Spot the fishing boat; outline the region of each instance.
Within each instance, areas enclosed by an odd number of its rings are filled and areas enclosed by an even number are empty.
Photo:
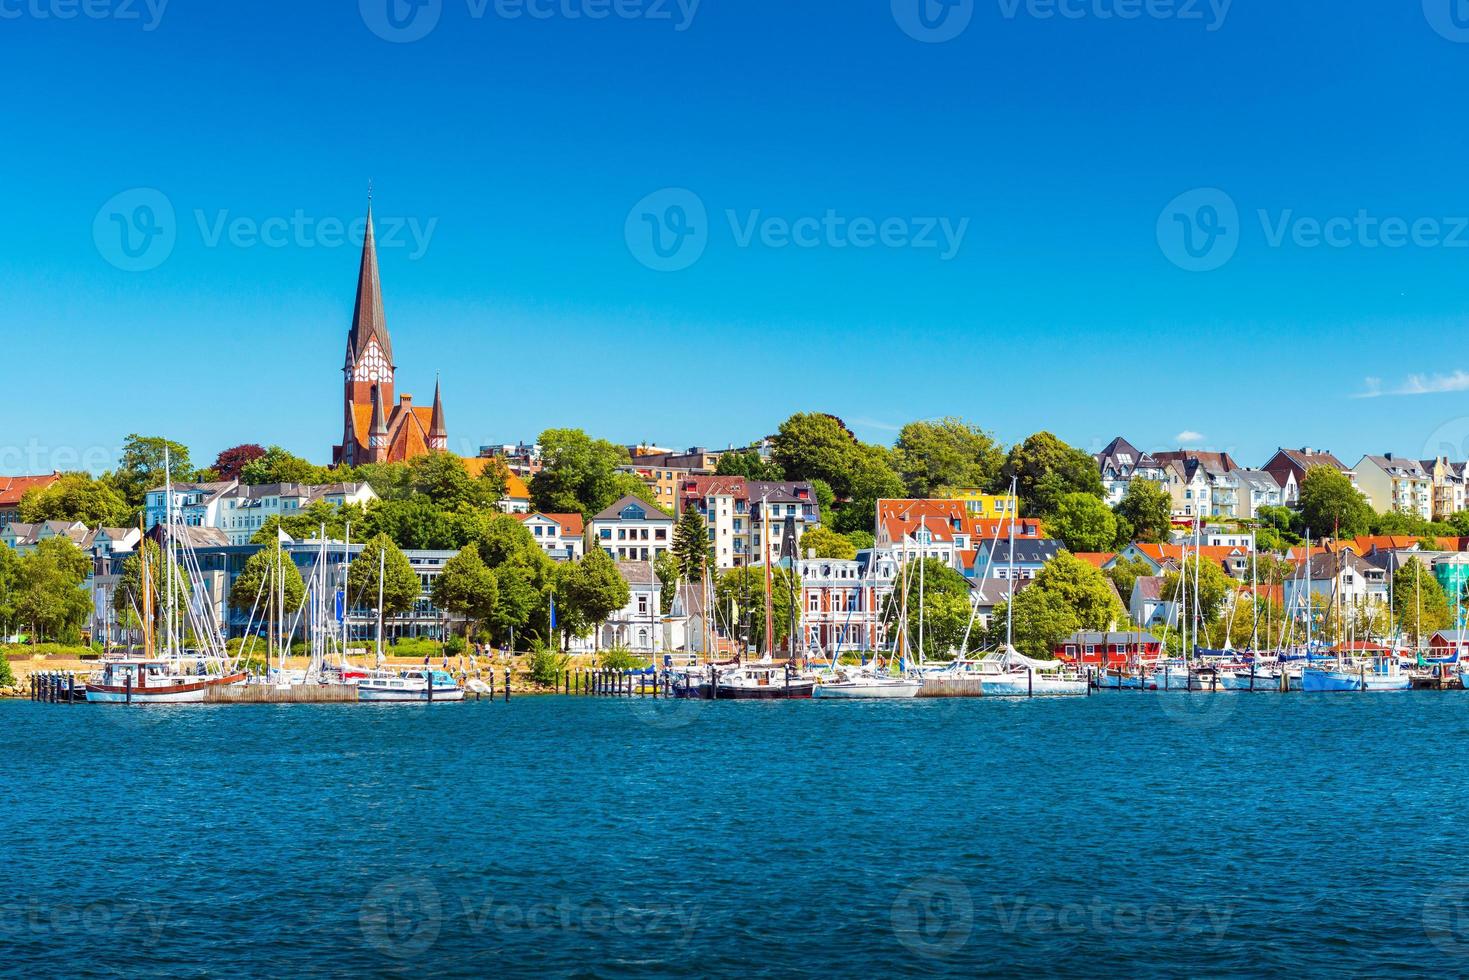
[[[424,703],[462,701],[466,693],[450,673],[444,670],[428,668],[416,668],[404,671],[374,671],[357,683],[358,701],[375,703],[394,702]]]
[[[800,674],[788,665],[764,661],[715,671],[713,681],[716,699],[731,700],[809,699],[813,697],[816,684],[815,677]]]
[[[164,703],[199,703],[204,701],[210,687],[243,684],[247,678],[245,671],[211,674],[204,671],[204,662],[193,663],[167,658],[118,659],[106,660],[86,685],[86,700],[93,703],[124,703],[141,704]]]
[[[889,698],[909,698],[916,697],[923,684],[921,677],[905,677],[879,674],[870,664],[858,667],[840,666],[823,674],[817,681],[813,696],[820,698],[846,698],[850,699]]]

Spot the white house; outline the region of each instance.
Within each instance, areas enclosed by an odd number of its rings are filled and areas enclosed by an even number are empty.
[[[1383,513],[1399,513],[1415,515],[1430,521],[1434,515],[1434,497],[1433,478],[1418,460],[1398,457],[1390,453],[1385,455],[1364,455],[1355,468],[1358,486],[1376,511]]]
[[[593,541],[616,560],[649,562],[659,553],[671,550],[675,520],[654,506],[634,496],[625,496],[593,518],[591,526]]]
[[[578,513],[568,514],[548,514],[538,512],[512,515],[525,526],[539,546],[555,561],[579,560],[584,554],[584,529],[582,515]]]
[[[645,656],[654,656],[664,650],[664,628],[661,606],[661,583],[649,561],[616,561],[618,571],[629,585],[630,595],[628,603],[605,621],[594,636],[596,648],[603,650],[613,647],[624,647],[633,653]],[[585,640],[579,646],[585,647]]]
[[[1290,615],[1298,617],[1313,605],[1328,606],[1337,601],[1344,608],[1360,609],[1388,603],[1388,580],[1386,570],[1364,560],[1348,549],[1312,555],[1296,573],[1289,576],[1283,584],[1284,605]]]

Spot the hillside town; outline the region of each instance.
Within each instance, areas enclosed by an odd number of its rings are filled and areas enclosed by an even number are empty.
[[[1343,458],[1323,448],[1283,448],[1249,466],[1223,452],[1188,449],[1145,451],[1121,436],[1089,453],[1042,431],[1006,448],[980,427],[956,418],[912,422],[890,446],[863,443],[834,415],[798,412],[772,432],[720,449],[615,443],[565,428],[462,456],[449,452],[449,417],[439,382],[426,406],[400,386],[369,212],[345,348],[340,438],[319,465],[277,447],[245,442],[196,467],[187,447],[161,436],[130,436],[114,471],[0,476],[0,617],[7,640],[126,646],[138,640],[140,557],[170,520],[197,560],[202,584],[197,595],[231,639],[257,630],[263,554],[278,552],[303,573],[325,552],[344,569],[390,550],[406,585],[388,604],[342,580],[346,638],[364,640],[381,628],[388,642],[421,638],[513,648],[534,642],[574,652],[621,648],[647,658],[666,652],[762,651],[814,657],[888,648],[910,602],[922,604],[926,629],[904,640],[921,655],[941,659],[994,645],[1003,634],[1029,656],[1097,662],[1110,655],[1164,648],[1190,626],[1215,646],[1250,649],[1297,641],[1307,622],[1323,636],[1369,649],[1391,643],[1456,650],[1464,643],[1463,592],[1469,557],[1469,463],[1448,458],[1416,459],[1389,452]],[[1185,612],[1183,581],[1196,595]]]

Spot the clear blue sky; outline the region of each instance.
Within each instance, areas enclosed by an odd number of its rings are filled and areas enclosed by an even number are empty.
[[[888,441],[906,419],[962,414],[1010,441],[1044,427],[1088,449],[1121,432],[1145,448],[1172,447],[1185,432],[1254,464],[1280,444],[1408,454],[1469,439],[1469,390],[1395,394],[1409,388],[1469,388],[1463,341],[1469,290],[1469,183],[1464,182],[1469,29],[1415,2],[1234,3],[1226,13],[1184,0],[1123,20],[1130,0],[1062,0],[1075,17],[1049,16],[1046,0],[969,0],[923,27],[914,0],[706,0],[690,16],[675,0],[621,0],[630,16],[590,19],[600,0],[536,0],[545,18],[468,0],[432,0],[387,19],[387,1],[235,4],[90,0],[105,17],[60,19],[68,0],[2,0],[0,73],[7,93],[0,172],[7,221],[0,266],[5,472],[100,455],[134,430],[183,439],[202,461],[238,441],[276,443],[323,462],[340,433],[340,363],[352,302],[358,248],[308,230],[275,247],[211,236],[221,219],[359,219],[372,177],[378,217],[433,225],[425,248],[383,248],[382,275],[402,390],[426,400],[441,373],[453,448],[532,437],[544,426],[579,426],[614,440],[719,446],[759,437],[796,409],[839,413],[865,438]],[[811,247],[773,247],[768,224],[740,243],[751,220],[821,218],[829,212],[919,233],[929,218],[967,224],[958,248],[855,247],[822,230]],[[674,222],[665,188],[686,188],[704,210],[695,262],[675,272],[649,269],[645,220]],[[156,189],[173,213],[171,250],[156,268],[128,272],[113,214],[150,224],[137,188]],[[1354,227],[1316,248],[1297,219],[1357,218],[1418,220],[1459,246],[1369,247],[1375,236]],[[1176,236],[1223,226],[1222,246],[1188,256]]]

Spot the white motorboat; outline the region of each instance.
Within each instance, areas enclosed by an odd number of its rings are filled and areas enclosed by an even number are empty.
[[[379,703],[392,702],[425,703],[463,701],[465,691],[447,671],[428,668],[417,668],[401,672],[391,671],[374,671],[357,682],[358,701]]]
[[[977,672],[983,696],[1011,697],[1066,696],[1087,695],[1088,681],[1060,661],[1043,661],[1028,657],[1008,646],[1003,650],[982,658]]]
[[[911,698],[917,695],[923,684],[922,678],[882,675],[869,668],[838,667],[819,676],[813,695],[820,698],[872,699],[877,698]]]

